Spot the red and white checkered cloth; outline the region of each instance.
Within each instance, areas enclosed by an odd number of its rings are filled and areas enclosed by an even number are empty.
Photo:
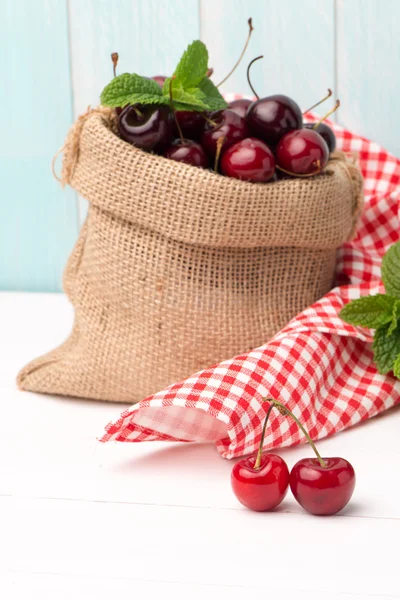
[[[139,442],[153,440],[190,441],[214,441],[220,454],[227,459],[256,451],[267,406],[261,399],[271,396],[285,403],[303,422],[314,440],[323,438],[368,418],[400,402],[400,382],[391,375],[380,375],[374,366],[371,345],[372,331],[347,325],[338,316],[341,307],[351,299],[384,290],[380,281],[381,259],[391,244],[400,239],[399,211],[400,207],[400,162],[376,144],[331,123],[337,137],[338,148],[346,152],[357,152],[365,181],[366,203],[355,239],[341,248],[338,255],[337,280],[340,285],[295,318],[268,343],[247,353],[200,372],[153,395],[126,410],[113,422],[108,425],[101,441]],[[273,410],[264,444],[265,448],[296,445],[305,441],[296,424]]]

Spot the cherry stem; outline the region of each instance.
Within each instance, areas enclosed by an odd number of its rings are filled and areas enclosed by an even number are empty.
[[[234,66],[228,74],[216,87],[220,87],[221,85],[227,81],[227,80],[233,73],[236,69],[240,63],[245,53],[249,43],[252,33],[254,29],[252,23],[252,18],[248,19],[249,32],[243,49],[241,54],[239,58]]]
[[[261,438],[259,447],[255,463],[253,468],[256,470],[260,468],[262,455],[263,453],[263,447],[265,436],[267,425],[269,418],[271,412],[274,407],[274,403],[271,403],[266,414],[266,415],[263,426]]]
[[[117,52],[115,52],[111,54],[111,58],[113,65],[113,76],[116,77],[116,70],[118,62],[119,56]]]
[[[249,64],[247,68],[247,80],[250,87],[254,95],[255,97],[256,95],[257,100],[259,99],[259,95],[256,92],[251,82],[250,75],[250,69],[254,62],[255,62],[260,59],[265,58],[263,57],[265,56],[261,55],[252,60]]]
[[[315,130],[316,130],[319,125],[328,117],[338,109],[340,105],[340,100],[337,100],[335,105],[331,110],[327,112],[323,118],[322,118],[316,123],[315,124],[312,129]]]
[[[207,70],[206,77],[211,78],[212,74],[213,76],[214,69],[212,68],[210,68]]]
[[[315,176],[321,172],[320,163],[319,159],[315,162],[317,163],[318,170],[308,174],[298,174],[288,171],[277,165],[276,164],[276,169],[284,173],[292,176],[298,178],[296,177],[305,178]]]
[[[206,121],[214,127],[215,127],[219,124],[208,117],[207,117],[205,113],[203,116]]]
[[[332,94],[332,90],[328,88],[328,94],[318,102],[310,107],[305,111],[304,110],[303,115],[315,108],[327,100]]]
[[[132,108],[137,116],[140,118],[143,117],[143,113],[137,108],[138,107],[132,106]]]
[[[225,136],[221,136],[221,137],[217,139],[216,146],[217,146],[215,158],[214,167],[214,172],[216,172],[217,174],[218,169],[218,165],[222,147],[225,141]]]
[[[317,449],[309,434],[305,428],[299,420],[285,405],[280,402],[276,400],[271,398],[266,398],[268,399],[263,400],[269,402],[276,407],[283,416],[289,415],[294,420],[305,436],[308,442],[314,451],[322,468],[327,468],[327,464],[322,458]]]
[[[169,92],[170,104],[171,108],[174,118],[179,135],[182,144],[184,143],[184,139],[183,135],[178,119],[176,115],[176,112],[173,105],[172,92],[172,83],[176,76],[172,76],[170,79],[169,88]]]

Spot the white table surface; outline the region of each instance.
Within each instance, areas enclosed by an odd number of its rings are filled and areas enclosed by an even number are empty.
[[[24,599],[80,600],[120,598],[170,598],[181,600],[258,598],[309,600],[400,598],[400,408],[396,408],[360,426],[319,443],[322,455],[340,455],[353,462],[358,480],[352,503],[338,516],[323,518],[306,515],[289,494],[277,512],[257,514],[240,507],[230,489],[230,473],[233,463],[220,458],[213,445],[164,443],[126,444],[101,444],[96,441],[106,423],[121,411],[124,405],[42,396],[16,390],[15,374],[27,361],[62,341],[70,329],[73,311],[63,295],[1,293],[0,298],[0,598],[5,600]],[[306,447],[281,451],[289,466],[311,451]]]

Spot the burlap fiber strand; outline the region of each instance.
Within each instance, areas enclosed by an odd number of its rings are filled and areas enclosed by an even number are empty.
[[[20,388],[31,391],[133,403],[206,367],[264,344],[294,316],[325,294],[333,285],[336,249],[352,236],[362,203],[362,177],[353,159],[337,152],[323,175],[307,179],[288,179],[270,184],[251,184],[172,161],[134,148],[115,135],[115,123],[112,111],[102,108],[86,112],[73,126],[65,143],[61,182],[68,184],[90,202],[88,216],[64,272],[64,288],[75,309],[75,321],[71,337],[58,348],[28,364],[17,377]]]

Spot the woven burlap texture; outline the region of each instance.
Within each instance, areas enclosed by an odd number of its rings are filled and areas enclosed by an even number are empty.
[[[337,248],[352,236],[362,202],[362,178],[353,160],[338,153],[329,163],[325,174],[311,178],[288,179],[268,184],[251,184],[179,163],[134,148],[115,136],[113,114],[109,109],[91,110],[77,120],[66,139],[61,179],[89,201],[88,216],[64,272],[64,288],[75,309],[75,322],[70,338],[56,349],[28,364],[18,375],[19,388],[39,392],[133,403],[199,370],[259,346],[266,342],[294,316],[327,292],[333,284]]]

